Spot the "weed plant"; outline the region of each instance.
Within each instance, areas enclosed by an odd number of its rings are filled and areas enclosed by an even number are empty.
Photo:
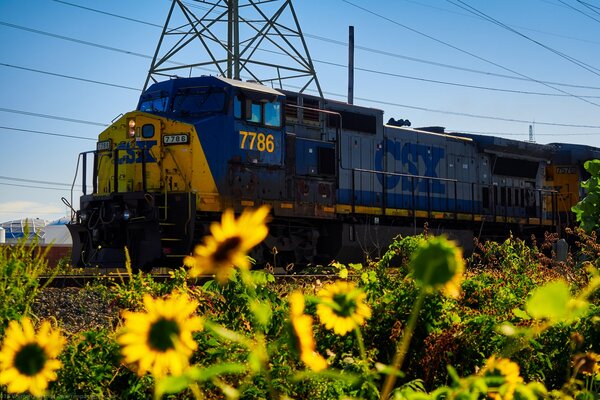
[[[229,215],[211,230],[214,236],[186,262],[188,269],[173,270],[169,281],[158,282],[143,273],[133,273],[128,263],[130,279],[125,282],[116,277],[109,283],[93,287],[124,311],[113,328],[98,328],[76,333],[63,330],[66,342],[59,357],[61,367],[55,376],[46,376],[50,397],[95,396],[99,398],[294,399],[422,399],[463,398],[476,399],[599,398],[600,378],[600,306],[598,302],[600,247],[593,232],[571,231],[574,251],[564,263],[553,262],[551,250],[556,236],[550,235],[540,244],[511,237],[500,243],[477,243],[477,251],[465,261],[452,241],[427,234],[397,238],[381,258],[362,264],[333,263],[330,267],[339,277],[331,282],[279,283],[269,272],[250,270],[249,263],[234,269],[227,260],[236,260],[261,238],[266,212],[256,214]],[[2,301],[0,338],[12,347],[0,350],[0,379],[20,371],[24,373],[0,388],[0,397],[6,397],[22,386],[28,371],[13,354],[24,354],[38,342],[22,342],[3,333],[9,322],[31,316],[31,305],[39,288],[39,273],[45,266],[43,257],[24,244],[0,255]],[[202,274],[202,268],[215,268],[210,259],[220,262],[216,280],[190,279],[189,273]],[[247,232],[262,232],[244,242],[240,237]],[[52,325],[60,327],[60,314]]]

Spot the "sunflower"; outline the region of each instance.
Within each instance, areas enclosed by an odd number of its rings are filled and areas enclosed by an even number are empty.
[[[193,351],[197,348],[197,344],[192,337],[192,332],[204,329],[202,318],[193,315],[198,305],[197,301],[192,301],[185,295],[174,295],[166,299],[154,299],[149,295],[145,295],[143,301],[147,312],[124,312],[125,324],[124,329],[118,340],[126,363],[136,363],[140,376],[148,371],[156,377],[162,377],[169,373],[176,375],[181,374],[188,365],[188,361]]]
[[[505,358],[496,358],[495,356],[491,356],[487,361],[484,367],[479,373],[484,377],[493,379],[488,382],[489,396],[497,400],[508,400],[513,399],[515,389],[518,384],[523,382],[523,379],[520,375],[519,365]],[[501,378],[504,382],[498,386],[496,379],[493,378]]]
[[[300,292],[295,292],[290,295],[290,311],[291,323],[293,330],[293,334],[295,341],[294,345],[298,350],[302,362],[309,368],[315,371],[320,371],[327,368],[327,361],[315,350],[316,346],[314,340],[312,327],[313,325],[313,320],[311,316],[304,314],[304,297]]]
[[[53,329],[48,321],[44,321],[36,335],[31,320],[25,317],[20,324],[16,321],[10,321],[0,353],[0,384],[8,386],[8,393],[23,393],[28,390],[33,396],[39,397],[44,394],[49,382],[57,379],[56,371],[63,365],[57,359],[65,341],[58,330]]]
[[[327,329],[333,329],[336,334],[344,335],[358,326],[363,324],[371,315],[371,310],[365,303],[366,294],[361,290],[355,287],[354,283],[339,281],[328,285],[319,291],[318,295],[320,299],[316,312],[320,319]]]
[[[266,225],[270,207],[263,206],[255,210],[245,210],[236,221],[232,210],[228,210],[223,213],[221,223],[216,222],[210,225],[211,236],[206,237],[203,245],[196,246],[193,255],[185,257],[184,264],[190,268],[190,276],[194,277],[203,274],[215,274],[217,279],[221,283],[226,282],[229,278],[234,266],[249,270],[250,264],[246,253],[265,239],[268,233],[268,229]]]

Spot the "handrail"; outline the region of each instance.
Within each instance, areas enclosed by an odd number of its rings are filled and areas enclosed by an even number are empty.
[[[432,202],[431,183],[434,181],[453,183],[454,191],[454,203],[453,207],[449,207],[449,202],[450,198],[446,195],[445,200],[446,209],[455,212],[461,211],[472,214],[473,218],[477,212],[475,205],[475,200],[476,186],[483,187],[495,185],[479,184],[475,182],[464,182],[457,179],[436,177],[403,173],[391,172],[360,168],[353,168],[351,178],[351,207],[352,213],[356,213],[356,173],[366,173],[375,175],[380,174],[385,177],[390,176],[394,176],[410,178],[410,189],[412,212],[416,216],[417,206],[415,196],[416,188],[415,179],[427,179],[427,211],[430,216],[432,211]],[[542,221],[551,219],[552,224],[556,224],[558,211],[556,208],[558,191],[554,189],[539,188],[515,186],[503,186],[508,189],[527,189],[535,193],[535,204],[537,217]],[[497,216],[501,216],[508,220],[509,216],[509,208],[525,208],[518,204],[509,204],[508,199],[508,190],[504,194],[504,206],[502,206],[492,199],[491,206],[491,212],[485,215]],[[470,209],[458,210],[458,184],[471,185],[470,196],[470,201],[471,205]],[[387,192],[385,184],[382,184],[382,192],[383,198],[381,202],[381,212],[385,214],[387,206]],[[544,211],[544,202],[547,198],[547,196],[551,196],[552,208],[549,212],[551,215],[547,218],[548,210]],[[404,191],[398,191],[397,194],[401,196],[405,195]]]

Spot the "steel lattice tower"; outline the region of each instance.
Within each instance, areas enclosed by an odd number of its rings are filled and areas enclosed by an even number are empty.
[[[185,3],[181,0],[173,0],[146,79],[144,90],[152,83],[167,77],[207,74],[217,74],[229,78],[251,80],[276,87],[283,88],[284,83],[301,92],[311,87],[322,97],[321,88],[291,0],[197,0]]]

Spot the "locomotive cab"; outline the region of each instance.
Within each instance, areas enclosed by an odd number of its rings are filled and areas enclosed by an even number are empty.
[[[141,95],[137,109],[120,117],[99,135],[96,150],[81,154],[83,182],[79,210],[69,228],[73,241],[73,264],[79,266],[122,266],[125,262],[127,249],[133,266],[148,269],[156,265],[169,264],[169,258],[180,263],[183,256],[190,253],[193,243],[208,231],[208,225],[224,207],[244,208],[244,197],[255,198],[256,193],[241,193],[251,186],[252,174],[238,172],[236,182],[231,182],[235,170],[244,171],[243,165],[275,168],[283,164],[282,150],[283,134],[281,107],[283,94],[260,85],[213,77],[188,78],[155,83]]]

